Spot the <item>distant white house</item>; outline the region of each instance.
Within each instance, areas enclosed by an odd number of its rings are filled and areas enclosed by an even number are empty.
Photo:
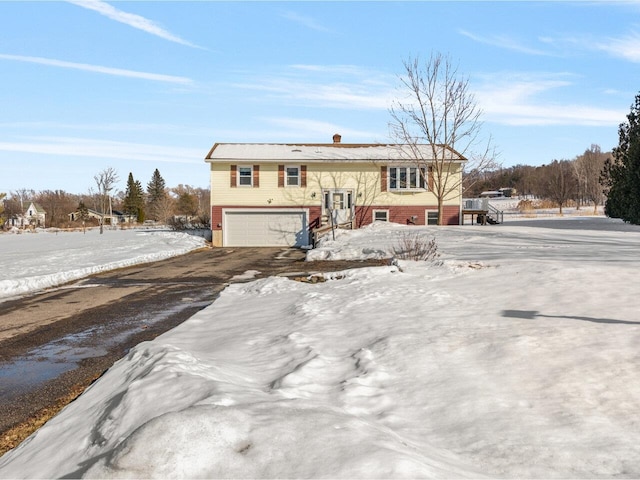
[[[17,218],[20,226],[25,226],[46,227],[46,212],[43,207],[39,203],[31,202],[25,210],[22,215]]]
[[[7,225],[23,228],[28,226],[39,227],[46,227],[46,212],[42,206],[35,202],[30,202],[27,207],[22,213],[11,215],[7,220]]]

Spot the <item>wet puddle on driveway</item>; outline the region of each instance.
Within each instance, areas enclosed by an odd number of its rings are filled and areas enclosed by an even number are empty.
[[[183,299],[184,303],[165,308],[160,312],[144,312],[134,317],[104,325],[97,326],[59,338],[33,349],[9,362],[0,362],[0,402],[7,402],[77,367],[81,361],[106,355],[111,348],[125,342],[128,338],[142,329],[164,320],[188,308],[203,308],[209,305],[212,301],[199,301],[195,299]]]

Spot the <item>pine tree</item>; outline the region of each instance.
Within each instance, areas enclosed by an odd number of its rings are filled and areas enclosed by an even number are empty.
[[[155,170],[151,179],[147,186],[147,203],[148,211],[152,219],[159,220],[161,207],[165,202],[167,196],[165,182],[157,168]]]
[[[88,220],[89,216],[89,211],[84,202],[85,201],[80,201],[78,207],[78,215],[81,220],[84,221]]]
[[[144,190],[140,181],[135,181],[136,195],[138,208],[137,209],[137,219],[138,223],[143,223],[145,219],[145,194]]]
[[[620,125],[619,130],[619,146],[613,149],[613,161],[606,164],[603,174],[610,189],[605,207],[605,212],[609,217],[620,218],[626,222],[640,225],[640,94],[638,94],[627,118],[627,122]]]
[[[144,221],[144,192],[140,182],[134,180],[132,173],[129,173],[125,195],[123,202],[123,209],[124,213],[136,219],[140,223]]]

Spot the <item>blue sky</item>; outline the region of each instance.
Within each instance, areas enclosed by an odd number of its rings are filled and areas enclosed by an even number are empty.
[[[117,189],[124,189],[129,172],[146,186],[156,167],[171,187],[181,184],[208,187],[208,168],[203,159],[214,142],[330,142],[333,133],[341,133],[343,143],[389,142],[389,105],[403,94],[398,85],[403,60],[417,55],[427,59],[433,51],[448,55],[468,81],[483,112],[483,133],[491,136],[503,167],[518,164],[540,165],[556,159],[572,159],[596,143],[606,152],[618,144],[618,129],[640,89],[640,2],[505,2],[346,2],[88,1],[0,2],[0,193],[24,188],[84,193],[95,187],[94,174],[112,166],[121,177]]]

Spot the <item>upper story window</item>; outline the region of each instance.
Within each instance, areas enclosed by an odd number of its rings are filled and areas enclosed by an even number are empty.
[[[238,170],[238,186],[249,186],[249,187],[253,186],[253,166],[239,166],[237,170]]]
[[[389,191],[396,191],[427,190],[427,169],[424,167],[389,167],[388,175]]]
[[[300,170],[300,166],[286,166],[285,169],[286,182],[286,186],[300,186],[301,184],[300,180],[301,180]]]

